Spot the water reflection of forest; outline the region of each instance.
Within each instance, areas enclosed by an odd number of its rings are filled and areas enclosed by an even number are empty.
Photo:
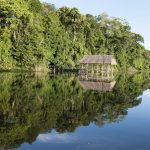
[[[81,87],[77,77],[73,75],[72,76],[60,75],[56,76],[55,78],[51,78],[47,76],[37,76],[26,74],[0,73],[0,78],[0,144],[0,148],[7,149],[17,147],[24,142],[32,143],[35,140],[39,133],[46,132],[55,129],[60,133],[69,132],[73,132],[78,127],[82,125],[85,126],[90,124],[88,123],[94,122],[98,126],[102,126],[105,124],[114,122],[118,121],[122,121],[128,112],[128,108],[131,108],[137,106],[141,103],[141,99],[135,98],[140,95],[146,89],[150,87],[150,79],[148,79],[149,73],[148,75],[144,73],[137,74],[131,77],[123,76],[119,76],[115,85],[113,89],[109,92],[92,90],[85,89]]]

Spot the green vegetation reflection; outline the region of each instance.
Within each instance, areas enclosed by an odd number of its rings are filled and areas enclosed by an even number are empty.
[[[102,126],[106,124],[115,122],[122,121],[128,113],[128,108],[131,108],[137,106],[141,103],[141,99],[135,98],[141,94],[146,89],[150,86],[150,81],[148,78],[149,74],[138,74],[134,76],[129,77],[125,76],[119,76],[116,84],[112,91],[108,92],[89,90],[84,90],[80,85],[78,81],[78,77],[74,76],[66,75],[59,75],[55,77],[50,77],[46,75],[45,76],[41,75],[24,74],[2,73],[0,76],[0,121],[0,147],[7,149],[17,147],[21,144],[25,142],[31,143],[35,140],[39,133],[46,132],[55,129],[60,133],[69,132],[74,132],[77,127],[89,125],[92,122],[98,126]]]

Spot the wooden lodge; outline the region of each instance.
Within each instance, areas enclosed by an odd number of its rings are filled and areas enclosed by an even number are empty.
[[[114,74],[114,69],[117,64],[117,63],[113,56],[111,55],[86,55],[88,56],[84,56],[82,60],[81,58],[80,65],[79,73],[81,78],[92,80],[92,79],[96,80],[100,79],[98,80],[108,79],[108,80],[113,78]]]

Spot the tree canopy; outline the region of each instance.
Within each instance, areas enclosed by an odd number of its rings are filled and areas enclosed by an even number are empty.
[[[72,67],[76,68],[79,64],[80,59],[87,54],[112,54],[117,60],[118,64],[118,68],[125,69],[131,67],[142,70],[143,69],[150,69],[150,52],[146,50],[143,45],[144,40],[142,36],[131,31],[131,28],[127,22],[127,21],[117,18],[111,17],[104,13],[100,15],[96,16],[89,14],[84,15],[76,8],[63,7],[57,10],[54,5],[46,3],[42,3],[38,0],[0,0],[0,65],[0,69],[7,69],[22,68],[32,70],[38,66],[47,67],[51,64],[66,68]]]

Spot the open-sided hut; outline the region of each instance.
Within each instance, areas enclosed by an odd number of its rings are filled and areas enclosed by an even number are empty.
[[[88,56],[84,56],[82,60],[81,58],[80,65],[80,75],[87,75],[86,78],[89,74],[93,74],[94,79],[96,74],[96,77],[100,76],[105,77],[103,76],[110,78],[110,76],[113,76],[114,72],[114,66],[118,65],[117,64],[117,63],[114,57],[112,56],[114,55],[86,55]]]

